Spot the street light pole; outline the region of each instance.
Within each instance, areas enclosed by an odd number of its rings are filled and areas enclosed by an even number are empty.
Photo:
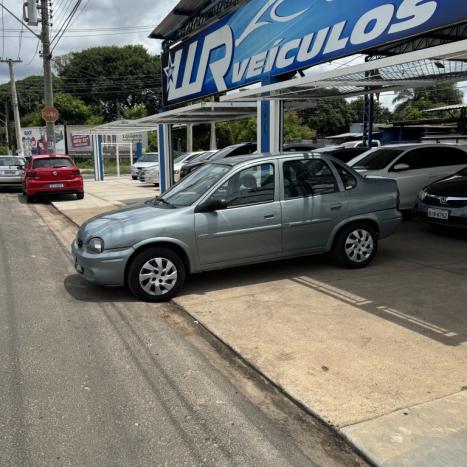
[[[5,104],[5,122],[4,120],[5,128],[5,136],[7,148],[7,151],[8,155],[11,155],[10,149],[9,130],[9,126],[8,109],[8,105],[6,101]]]
[[[51,63],[52,57],[50,49],[49,9],[48,0],[41,0],[41,12],[42,30],[41,37],[43,49],[42,51],[43,57],[44,81],[44,95],[45,105],[48,107],[54,107],[53,85]],[[48,154],[56,154],[55,133],[55,124],[50,122],[46,122],[46,130],[48,145]]]

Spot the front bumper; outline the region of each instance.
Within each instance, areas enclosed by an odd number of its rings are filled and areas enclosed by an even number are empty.
[[[416,206],[414,211],[416,218],[422,221],[430,224],[444,226],[448,227],[463,228],[467,228],[467,207],[459,208],[454,208],[450,207],[446,208],[432,206],[419,201]],[[428,209],[438,209],[445,210],[449,211],[449,217],[447,220],[439,219],[428,217]]]
[[[71,249],[75,270],[87,280],[98,285],[111,286],[121,286],[125,285],[125,272],[126,266],[130,257],[134,252],[133,248],[122,250],[109,250],[99,254],[88,253],[84,247],[79,248],[77,240],[75,238]]]

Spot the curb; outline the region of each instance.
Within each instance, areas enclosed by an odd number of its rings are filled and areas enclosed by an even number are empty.
[[[348,437],[343,431],[331,423],[299,399],[292,395],[282,386],[268,376],[253,363],[247,359],[228,343],[214,332],[205,324],[189,312],[186,308],[171,300],[172,305],[176,307],[180,311],[184,313],[218,342],[225,347],[231,352],[245,365],[256,373],[278,391],[282,395],[297,407],[305,413],[321,422],[335,434],[344,442],[352,448],[354,452],[364,459],[370,465],[374,467],[378,467],[378,465]]]

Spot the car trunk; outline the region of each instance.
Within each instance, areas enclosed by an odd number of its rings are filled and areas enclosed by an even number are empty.
[[[62,181],[71,180],[76,177],[78,169],[71,167],[67,167],[65,168],[38,168],[33,170],[36,174],[35,179],[40,181],[49,182],[58,182]]]

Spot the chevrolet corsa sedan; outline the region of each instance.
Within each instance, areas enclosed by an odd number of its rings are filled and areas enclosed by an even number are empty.
[[[383,178],[365,178],[335,159],[323,155],[288,154],[279,156],[237,157],[207,164],[184,179],[161,197],[91,219],[81,227],[71,248],[76,270],[90,282],[108,286],[128,286],[134,295],[146,301],[156,302],[168,300],[179,292],[188,274],[286,258],[331,252],[339,265],[350,268],[361,268],[370,264],[377,252],[378,240],[390,236],[401,222],[396,181]]]

